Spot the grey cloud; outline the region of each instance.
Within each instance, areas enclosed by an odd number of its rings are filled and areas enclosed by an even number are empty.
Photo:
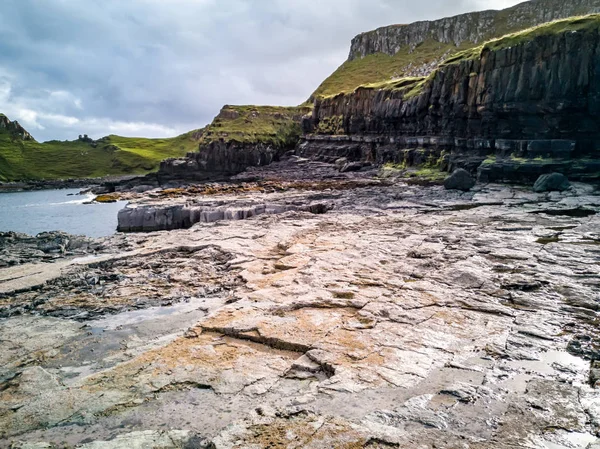
[[[450,2],[443,0],[323,0],[316,2],[292,0],[4,0],[0,26],[0,111],[23,122],[38,139],[70,139],[83,132],[96,137],[115,132],[126,135],[165,136],[200,127],[209,122],[223,104],[298,104],[304,101],[325,77],[344,61],[353,35],[384,25],[436,18],[478,9],[509,6],[519,2],[508,0],[462,0]]]

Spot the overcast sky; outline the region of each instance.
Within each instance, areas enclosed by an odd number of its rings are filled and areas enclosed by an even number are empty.
[[[436,18],[480,9],[498,9],[520,3],[511,0],[94,0],[3,0],[0,21],[0,111],[23,124],[38,140],[73,139],[84,132],[95,138],[110,134],[154,137],[173,136],[208,124],[224,104],[259,104],[296,105],[305,101],[321,82],[347,58],[351,38],[358,33],[389,24]]]

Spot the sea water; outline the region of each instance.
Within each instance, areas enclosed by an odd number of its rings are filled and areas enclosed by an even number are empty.
[[[47,231],[63,231],[71,234],[84,235],[91,237],[101,237],[113,234],[117,227],[117,212],[125,206],[126,202],[121,202],[105,204],[83,204],[93,199],[94,195],[78,195],[79,189],[63,189],[61,190],[49,190],[7,193],[0,193],[0,231],[13,231],[33,235]]]

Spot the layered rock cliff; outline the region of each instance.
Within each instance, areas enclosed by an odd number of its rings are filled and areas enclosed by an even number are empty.
[[[211,179],[218,179],[244,171],[247,167],[267,165],[277,160],[283,154],[294,149],[300,137],[302,117],[311,112],[311,106],[287,107],[257,106],[233,106],[225,105],[212,123],[204,131],[199,143],[199,151],[188,153],[185,158],[169,159],[162,162],[158,174],[159,182],[165,182],[171,179],[182,179],[199,181]]]
[[[383,27],[358,35],[352,41],[348,60],[352,60],[376,53],[383,53],[393,56],[405,47],[409,47],[412,52],[421,44],[430,39],[439,43],[452,44],[459,48],[463,43],[479,43],[492,38],[555,20],[573,16],[600,12],[600,4],[595,0],[571,0],[567,1],[543,0],[532,0],[501,11],[493,10],[469,13],[433,21],[421,21],[406,25],[395,25]]]
[[[186,158],[167,160],[160,165],[159,182],[180,179],[199,181],[226,177],[243,171],[248,167],[271,164],[296,145],[298,155],[332,161],[342,157],[381,164],[389,162],[405,165],[421,165],[449,170],[460,167],[479,172],[482,180],[529,181],[548,171],[561,171],[576,179],[596,179],[600,170],[596,157],[600,142],[598,117],[600,92],[598,54],[600,15],[579,16],[543,24],[475,45],[482,40],[560,17],[600,10],[599,0],[578,0],[560,3],[553,0],[533,0],[502,11],[483,11],[435,21],[387,27],[359,35],[353,40],[349,60],[325,82],[311,98],[311,104],[295,108],[243,106],[226,106],[204,132],[198,152],[189,153]],[[421,76],[406,76],[406,73],[425,73]]]
[[[564,2],[553,0],[534,0],[500,11],[475,12],[433,21],[426,21],[405,25],[395,25],[383,27],[357,36],[352,42],[349,58],[317,88],[311,98],[326,97],[349,92],[364,84],[384,82],[409,76],[427,76],[445,60],[454,53],[475,47],[486,41],[557,19],[600,12],[600,5],[597,0],[575,0]]]
[[[307,135],[299,148],[302,155],[332,160],[339,157],[401,163],[435,163],[450,168],[465,165],[473,171],[490,156],[538,159],[567,160],[597,157],[600,146],[599,116],[600,108],[600,14],[551,23],[497,40],[457,55],[444,63],[427,78],[408,78],[379,85],[362,87],[349,94],[316,100],[312,117],[303,124]],[[595,161],[582,167],[568,162],[565,168],[587,172],[600,171]],[[414,150],[418,150],[419,160],[414,161]]]

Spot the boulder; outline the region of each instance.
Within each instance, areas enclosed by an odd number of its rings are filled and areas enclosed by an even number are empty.
[[[444,182],[444,187],[448,190],[457,190],[468,191],[474,187],[476,183],[475,179],[464,169],[456,169]]]
[[[534,191],[539,193],[543,192],[556,191],[564,191],[570,188],[570,183],[568,179],[565,175],[559,173],[543,174],[538,178],[533,187]]]

